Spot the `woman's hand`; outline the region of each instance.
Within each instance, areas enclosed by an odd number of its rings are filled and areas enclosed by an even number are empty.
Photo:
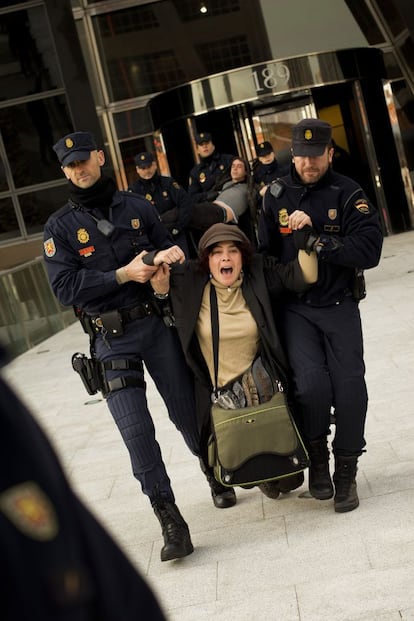
[[[170,283],[170,268],[166,263],[162,263],[154,274],[150,280],[151,285],[154,291],[154,293],[163,295],[169,293]]]

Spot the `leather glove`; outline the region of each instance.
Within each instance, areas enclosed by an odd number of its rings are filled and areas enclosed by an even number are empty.
[[[220,192],[213,190],[211,190],[207,192],[206,196],[206,200],[210,202],[214,201],[217,197],[219,193]]]
[[[298,229],[293,231],[293,238],[295,246],[297,250],[301,249],[305,250],[308,255],[311,251],[315,249],[315,247],[319,240],[319,237],[313,229],[309,225],[305,225],[302,229]]]

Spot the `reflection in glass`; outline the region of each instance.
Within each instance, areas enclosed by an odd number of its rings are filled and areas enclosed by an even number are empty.
[[[15,238],[19,237],[21,234],[19,230],[18,222],[11,198],[7,198],[3,199],[0,199],[0,242],[8,239]]]
[[[53,180],[60,177],[61,173],[60,167],[52,146],[60,137],[71,131],[71,127],[64,97],[60,96],[33,100],[27,103],[8,107],[0,108],[0,127],[14,182],[17,188]]]
[[[68,197],[67,183],[65,181],[62,186],[55,187],[44,190],[38,190],[34,192],[19,196],[20,205],[28,235],[30,235],[42,232],[47,219],[54,212],[61,207],[66,204]]]
[[[2,97],[10,99],[24,96],[37,90],[41,80],[43,91],[62,87],[61,81],[56,62],[56,56],[48,28],[48,21],[43,7],[26,9],[0,15],[0,49],[1,55],[0,90]]]

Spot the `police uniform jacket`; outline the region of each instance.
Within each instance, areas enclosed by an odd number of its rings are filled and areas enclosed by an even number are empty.
[[[152,298],[152,290],[149,284],[130,282],[119,285],[116,279],[115,271],[128,263],[143,250],[165,249],[172,246],[174,242],[161,220],[154,206],[147,200],[129,192],[115,191],[108,212],[108,220],[113,226],[113,233],[105,235],[101,230],[103,215],[98,209],[91,210],[70,201],[48,219],[44,232],[44,253],[49,279],[54,293],[60,302],[65,306],[75,305],[83,309],[86,313],[91,314],[118,309],[126,309],[140,304]]]
[[[221,154],[214,151],[212,155],[206,158],[201,158],[201,160],[190,172],[188,192],[193,202],[199,202],[208,200],[207,194],[214,186],[217,180],[228,171],[235,156],[228,154]]]
[[[339,303],[346,295],[350,295],[355,268],[366,269],[375,267],[380,259],[383,238],[377,209],[372,205],[359,185],[351,179],[329,169],[317,183],[310,185],[303,184],[293,170],[289,174],[270,186],[264,195],[263,208],[259,221],[259,251],[278,257],[284,263],[290,261],[296,254],[292,233],[288,226],[288,215],[297,210],[302,210],[310,216],[315,231],[320,237],[318,280],[310,289],[300,296],[301,301],[313,306],[324,306]]]
[[[251,265],[243,268],[242,292],[248,307],[258,326],[261,344],[261,355],[268,372],[275,378],[280,378],[284,384],[288,386],[287,362],[276,330],[271,302],[271,298],[277,301],[287,289],[294,291],[304,291],[308,286],[304,281],[301,269],[297,259],[284,266],[275,259],[256,254]],[[209,431],[210,398],[213,388],[206,362],[203,357],[195,334],[195,330],[204,289],[209,279],[209,275],[201,271],[197,261],[188,261],[172,269],[170,284],[170,295],[176,327],[188,365],[192,369],[195,379],[197,417],[200,430],[207,435]]]
[[[99,619],[108,621],[146,619],[150,621],[161,621],[165,619],[150,589],[112,539],[76,496],[70,486],[50,442],[26,408],[4,381],[0,377],[0,423],[2,431],[0,439],[0,538],[1,553],[0,574],[0,618],[4,621],[95,621]],[[4,361],[4,352],[0,350],[0,367]]]
[[[187,225],[189,221],[191,213],[191,200],[187,193],[172,177],[160,175],[156,172],[151,179],[137,179],[134,183],[129,186],[129,191],[142,195],[155,206],[163,219],[163,214],[177,207],[177,216],[173,226],[178,231],[182,231]]]
[[[253,176],[255,185],[257,186],[259,191],[263,187],[270,184],[275,181],[280,177],[286,175],[288,172],[288,167],[284,167],[280,165],[276,158],[274,161],[268,164],[263,164],[258,160],[254,168]]]

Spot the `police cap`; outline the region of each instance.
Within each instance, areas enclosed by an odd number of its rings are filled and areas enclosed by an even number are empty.
[[[62,167],[66,166],[76,160],[86,160],[90,159],[90,152],[98,149],[96,142],[92,133],[87,131],[79,131],[67,135],[60,139],[53,147],[54,150]]]
[[[210,133],[206,132],[202,132],[197,134],[196,133],[195,140],[196,144],[199,145],[203,143],[210,142],[212,141],[212,136]]]
[[[273,148],[271,143],[269,141],[265,141],[261,143],[260,143],[257,148],[257,155],[258,157],[265,156],[273,152]]]
[[[153,154],[149,152],[142,152],[138,154],[134,157],[135,165],[139,168],[145,168],[150,167],[153,162],[155,161],[154,158]]]
[[[292,128],[292,148],[294,156],[311,157],[316,157],[322,155],[327,145],[330,143],[332,134],[332,126],[328,123],[319,119],[311,118],[302,120]]]

